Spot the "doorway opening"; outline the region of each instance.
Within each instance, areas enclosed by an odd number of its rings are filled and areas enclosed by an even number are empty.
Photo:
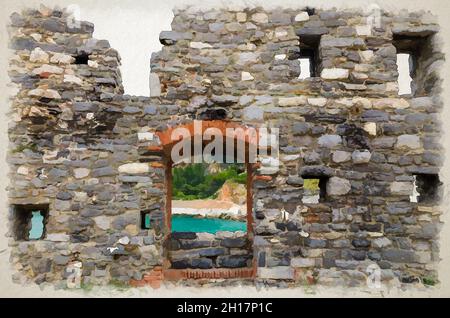
[[[174,162],[172,153],[175,143],[168,141],[167,135],[160,135],[166,157],[166,248],[165,252],[166,258],[164,269],[166,278],[219,278],[248,277],[253,276],[254,263],[252,249],[253,233],[252,196],[252,176],[253,164],[249,163],[248,140],[245,140],[245,152],[243,157],[235,151],[231,154],[223,154],[222,160],[193,160],[188,162],[182,161]],[[226,129],[240,127],[235,123],[218,120],[203,121],[202,134],[208,127],[225,132]],[[236,146],[241,140],[237,137],[223,139],[224,144],[232,143]],[[202,141],[201,149],[209,148],[215,139]],[[195,141],[193,137],[188,143],[194,149]],[[188,129],[193,129],[193,125],[187,125]],[[213,158],[218,158],[213,150]]]

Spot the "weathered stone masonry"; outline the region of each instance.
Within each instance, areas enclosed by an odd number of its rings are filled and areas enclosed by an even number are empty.
[[[444,60],[437,37],[438,26],[429,13],[382,13],[379,25],[367,25],[368,17],[358,11],[335,11],[282,9],[265,12],[262,8],[240,11],[214,10],[202,12],[176,11],[171,30],[160,33],[163,50],[152,55],[150,83],[152,97],[123,96],[118,54],[105,40],[92,39],[92,23],[68,24],[65,11],[44,9],[14,13],[11,17],[11,47],[15,52],[10,64],[10,77],[20,90],[12,100],[9,130],[10,198],[10,229],[11,261],[16,271],[14,281],[49,282],[65,286],[69,267],[81,263],[83,283],[102,284],[113,281],[159,284],[167,267],[168,244],[166,200],[167,189],[166,168],[168,159],[158,136],[169,128],[191,123],[194,119],[231,121],[243,126],[256,127],[263,125],[280,128],[280,167],[264,157],[254,169],[252,186],[254,223],[248,237],[251,244],[254,281],[291,285],[316,282],[323,284],[365,284],[369,265],[378,264],[384,282],[411,282],[435,276],[439,256],[437,236],[440,228],[438,198],[418,203],[409,202],[415,174],[435,181],[442,164],[441,129],[438,118],[441,107],[438,71]],[[416,57],[413,95],[398,96],[396,52],[409,49]],[[20,228],[25,222],[19,215],[34,205],[47,208],[45,235],[41,240],[27,240]],[[298,80],[300,46],[315,49],[316,77]],[[321,178],[324,195],[318,204],[302,204],[303,178]],[[141,229],[140,220],[143,212],[151,214],[151,229]],[[198,249],[193,249],[194,264],[203,264]],[[202,250],[217,243],[203,238]]]

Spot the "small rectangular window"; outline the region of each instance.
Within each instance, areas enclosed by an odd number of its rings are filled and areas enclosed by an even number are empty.
[[[410,201],[416,203],[427,203],[436,204],[439,202],[441,194],[440,193],[440,187],[442,184],[440,181],[439,176],[435,174],[418,174],[414,176],[414,183],[413,192],[410,197]]]
[[[162,231],[164,224],[164,215],[162,211],[158,209],[150,209],[148,210],[142,210],[140,213],[140,228],[143,230],[154,230],[156,234],[158,234]]]
[[[151,227],[151,216],[149,211],[141,211],[141,229],[150,229]]]
[[[394,34],[393,39],[393,44],[397,51],[397,65],[398,77],[399,95],[404,95],[406,94],[415,96],[428,91],[430,85],[424,73],[428,63],[426,50],[430,49],[430,36],[412,36],[401,34]]]
[[[325,198],[326,194],[326,189],[327,177],[323,177],[301,176],[304,180],[303,189],[303,193],[302,202],[306,204],[316,204],[320,202]]]
[[[312,77],[317,77],[318,75],[319,54],[319,50],[320,36],[302,36],[300,40],[300,49],[299,56],[300,68],[300,72],[299,79],[304,79]]]
[[[14,223],[13,228],[14,232],[14,236],[16,240],[39,240],[45,237],[46,228],[46,224],[48,216],[48,205],[13,205],[13,215]]]

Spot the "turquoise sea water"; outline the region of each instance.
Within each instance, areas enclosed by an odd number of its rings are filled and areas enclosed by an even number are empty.
[[[218,219],[220,218],[199,218],[191,216],[181,215],[172,215],[172,232],[206,232],[214,234],[218,231],[229,231],[233,232],[238,231],[247,231],[246,222],[241,221]]]
[[[32,240],[40,239],[41,238],[43,233],[44,225],[43,223],[44,219],[40,211],[34,211],[32,212],[31,225],[31,229],[29,233],[29,239]]]

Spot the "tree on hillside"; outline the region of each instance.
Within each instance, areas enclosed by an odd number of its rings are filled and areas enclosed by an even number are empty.
[[[246,173],[242,164],[224,164],[224,166],[215,173],[208,172],[208,164],[201,163],[199,164],[193,164],[182,167],[177,167],[173,169],[173,178],[172,182],[173,186],[173,198],[180,200],[189,200],[213,198],[216,193],[228,179],[238,183],[245,184],[246,180]]]

